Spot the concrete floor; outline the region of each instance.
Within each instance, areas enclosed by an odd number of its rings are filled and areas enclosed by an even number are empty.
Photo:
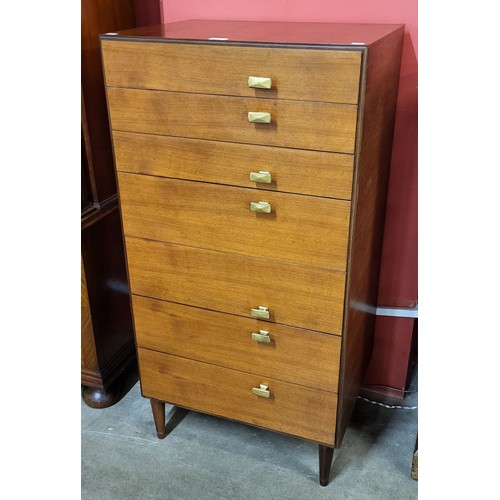
[[[341,449],[335,451],[330,484],[322,488],[318,481],[318,448],[312,443],[205,415],[189,412],[164,440],[157,439],[149,403],[140,393],[140,386],[137,382],[120,402],[107,409],[91,409],[82,402],[82,470],[82,500],[188,500],[261,499],[266,500],[367,499],[400,500],[417,498],[418,481],[411,479],[411,465],[417,429],[417,410],[389,409],[358,399],[351,423],[346,433]],[[417,405],[417,394],[409,394],[401,404],[408,406]],[[165,411],[175,413],[175,408],[167,406]]]

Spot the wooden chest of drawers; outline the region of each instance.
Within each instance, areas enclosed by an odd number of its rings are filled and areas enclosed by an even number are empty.
[[[188,21],[100,36],[101,40],[132,301],[142,394],[151,400],[158,437],[165,436],[164,402],[315,441],[320,445],[320,484],[328,484],[334,448],[339,447],[350,417],[369,354],[377,292],[386,195],[403,34],[402,25],[354,25],[254,22]]]

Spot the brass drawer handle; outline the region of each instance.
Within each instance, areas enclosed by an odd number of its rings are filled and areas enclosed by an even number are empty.
[[[258,306],[258,308],[252,308],[251,311],[251,317],[255,318],[264,319],[269,319],[270,315],[269,308],[265,306]]]
[[[260,384],[260,387],[253,387],[252,390],[252,394],[253,394],[260,397],[266,398],[270,398],[270,393],[268,385]]]
[[[272,183],[272,177],[270,173],[266,171],[259,171],[257,172],[251,172],[250,175],[250,181],[258,183],[265,183],[269,184]]]
[[[249,76],[248,79],[248,87],[252,88],[265,89],[271,89],[272,85],[272,79],[268,77]]]
[[[271,114],[268,112],[248,112],[248,121],[252,123],[264,123],[268,124],[271,123]]]
[[[250,204],[249,208],[251,212],[260,213],[264,213],[268,214],[271,213],[271,207],[270,203],[266,202],[250,202]]]
[[[269,335],[269,332],[265,330],[259,330],[259,333],[252,333],[251,336],[252,341],[254,341],[258,343],[271,343],[271,339]]]

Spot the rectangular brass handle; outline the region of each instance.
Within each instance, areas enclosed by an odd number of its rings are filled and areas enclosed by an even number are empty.
[[[259,330],[259,333],[252,333],[251,336],[252,341],[254,341],[260,343],[271,343],[271,339],[269,335],[269,332],[264,330]]]
[[[260,387],[253,387],[252,390],[252,394],[253,394],[260,397],[266,398],[270,398],[270,393],[268,385],[260,384]]]
[[[248,121],[252,123],[263,123],[267,124],[271,123],[271,114],[268,112],[248,112]]]
[[[250,181],[258,183],[265,183],[269,184],[272,183],[272,177],[270,173],[266,171],[259,171],[257,172],[251,172],[250,175]]]
[[[271,213],[271,207],[270,203],[266,202],[250,202],[250,204],[249,208],[251,212],[260,213],[264,213],[268,214]]]
[[[253,318],[265,319],[269,319],[270,317],[270,312],[268,307],[264,306],[258,306],[258,308],[252,308],[250,313]]]
[[[272,85],[272,79],[268,77],[249,76],[248,79],[248,87],[252,88],[267,89],[271,89]]]

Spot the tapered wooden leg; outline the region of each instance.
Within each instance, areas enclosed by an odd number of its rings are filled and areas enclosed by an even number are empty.
[[[321,486],[327,486],[329,482],[332,462],[334,452],[334,448],[322,445],[319,445],[319,481]]]
[[[157,433],[158,438],[162,439],[166,437],[165,412],[165,403],[162,402],[155,399],[150,399],[153,415],[155,425]]]

